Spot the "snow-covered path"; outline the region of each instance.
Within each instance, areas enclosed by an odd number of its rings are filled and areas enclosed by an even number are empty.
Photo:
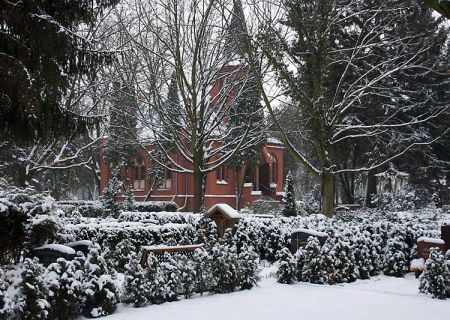
[[[381,276],[368,280],[360,280],[355,283],[342,285],[324,286],[301,283],[294,285],[284,285],[276,283],[274,278],[263,279],[259,287],[249,291],[244,291],[228,294],[208,296],[159,305],[153,305],[139,309],[125,307],[121,305],[114,315],[104,318],[106,320],[146,320],[150,319],[167,320],[252,320],[296,319],[319,320],[347,320],[351,319],[366,320],[374,319],[381,320],[450,320],[450,300],[435,300],[418,293],[418,282],[411,273],[404,279]]]

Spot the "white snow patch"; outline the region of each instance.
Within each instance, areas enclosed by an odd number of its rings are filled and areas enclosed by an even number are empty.
[[[435,238],[421,237],[417,239],[417,242],[426,242],[436,244],[445,244],[444,240]]]
[[[44,249],[48,249],[66,254],[71,254],[75,255],[76,253],[74,249],[65,245],[59,244],[48,244],[37,248],[34,248],[38,250]]]
[[[297,229],[293,229],[292,232],[293,233],[301,232],[309,234],[313,236],[322,237],[326,237],[328,236],[327,233],[304,228],[295,228]]]

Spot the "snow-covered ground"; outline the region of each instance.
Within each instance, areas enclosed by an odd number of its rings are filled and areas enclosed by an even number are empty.
[[[150,319],[167,320],[252,320],[298,319],[317,320],[321,319],[346,320],[352,319],[363,320],[369,320],[373,319],[382,320],[450,320],[450,300],[436,300],[418,293],[418,281],[411,273],[404,279],[382,276],[375,277],[369,280],[359,280],[353,284],[335,285],[331,286],[302,283],[291,285],[277,284],[271,269],[264,272],[259,287],[249,291],[244,291],[228,294],[199,297],[187,300],[159,305],[153,305],[140,309],[136,309],[120,305],[116,313],[103,319],[108,320],[146,320]]]

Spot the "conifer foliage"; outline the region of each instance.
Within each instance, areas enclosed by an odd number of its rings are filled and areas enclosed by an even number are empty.
[[[85,275],[83,283],[83,290],[85,293],[83,301],[83,307],[82,312],[85,317],[95,318],[111,314],[115,311],[118,300],[118,294],[116,286],[112,279],[107,267],[106,261],[100,253],[98,245],[91,248],[91,249],[86,259],[85,266]]]
[[[119,197],[121,192],[122,184],[120,177],[120,174],[118,170],[113,170],[113,171],[106,187],[103,192],[102,202],[104,209],[104,216],[118,217],[120,211],[121,205],[119,201]]]
[[[50,305],[47,300],[48,294],[48,286],[44,279],[44,275],[45,269],[39,262],[37,259],[32,259],[26,258],[22,266],[23,270],[21,274],[21,281],[19,285],[21,293],[16,309],[17,314],[19,319],[48,319],[50,309]]]
[[[295,197],[294,183],[292,175],[293,174],[289,171],[286,177],[285,188],[285,195],[284,193],[282,204],[283,202],[283,209],[282,214],[285,216],[296,216],[297,214],[297,209]]]
[[[423,293],[428,293],[434,297],[432,298],[445,299],[450,296],[450,270],[443,253],[439,249],[435,248],[430,249],[429,257],[425,264],[425,269],[420,277],[419,291]]]
[[[403,277],[409,270],[409,261],[406,252],[408,251],[408,247],[405,242],[403,236],[399,235],[396,235],[392,238],[388,239],[385,249],[384,256],[384,260],[383,271],[386,275],[398,277]]]
[[[279,263],[279,268],[277,272],[277,278],[279,283],[290,284],[294,283],[297,279],[297,262],[295,258],[287,248],[283,248],[278,254],[277,256]]]
[[[82,294],[83,268],[79,260],[67,261],[63,258],[59,258],[56,263],[53,263],[48,266],[45,277],[49,283],[49,289],[52,293],[49,302],[51,307],[49,319],[61,320],[66,319],[68,320],[77,318],[80,312],[80,298]]]
[[[103,10],[116,4],[118,0],[97,1],[81,0],[76,2],[58,1],[3,1],[0,10],[0,46],[2,53],[0,60],[0,119],[2,125],[0,134],[5,134],[29,141],[35,138],[43,139],[50,136],[71,135],[82,128],[89,119],[75,116],[73,112],[61,108],[62,97],[67,93],[73,76],[94,75],[101,65],[112,62],[112,53],[103,52],[94,47],[94,42],[82,37],[77,31],[80,24],[91,25]]]
[[[135,307],[138,308],[143,306],[147,303],[150,296],[150,287],[147,281],[146,272],[141,266],[138,258],[136,254],[132,253],[129,257],[129,262],[126,267],[125,276],[124,289],[124,293],[122,298],[123,302],[131,304]]]

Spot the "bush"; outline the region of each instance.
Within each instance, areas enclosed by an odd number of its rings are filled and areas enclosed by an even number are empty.
[[[428,258],[425,264],[425,269],[419,279],[420,283],[419,287],[419,291],[423,293],[427,293],[431,294],[433,298],[444,299],[450,296],[450,273],[449,268],[446,261],[443,253],[439,249],[435,248],[430,248],[430,253]]]
[[[297,214],[296,200],[295,197],[294,183],[291,172],[289,171],[286,177],[285,186],[285,191],[282,202],[283,206],[282,212],[283,216],[289,217],[292,216],[296,216]]]
[[[253,247],[244,246],[238,255],[239,267],[239,279],[240,285],[242,290],[248,290],[256,286],[259,280],[259,258],[258,254],[254,251]]]
[[[116,310],[116,305],[118,301],[117,293],[117,289],[108,271],[106,262],[101,254],[100,254],[98,245],[97,247],[92,247],[86,259],[84,268],[85,274],[83,284],[84,297],[83,298],[82,312],[85,317],[94,318],[111,314]]]
[[[19,319],[49,319],[49,317],[51,306],[47,299],[48,297],[48,285],[44,280],[44,276],[45,268],[39,263],[37,259],[32,259],[26,258],[22,266],[21,280],[19,284],[20,292],[16,306],[15,311]]]
[[[67,261],[63,258],[59,258],[56,263],[53,263],[48,266],[45,277],[48,284],[49,291],[53,294],[49,295],[50,311],[49,319],[55,319],[64,320],[75,319],[80,315],[82,290],[83,272],[83,267],[77,259],[71,261]]]
[[[17,263],[20,259],[27,236],[27,225],[28,217],[26,213],[22,211],[16,206],[14,204],[10,203],[8,207],[3,207],[6,202],[0,202],[0,265],[4,265],[12,263]]]
[[[327,275],[325,271],[325,265],[323,257],[321,254],[321,250],[319,241],[316,237],[310,236],[306,245],[305,250],[304,262],[302,270],[302,280],[308,282],[318,284],[323,284],[327,282]]]
[[[142,202],[135,202],[134,204],[134,208],[133,210],[140,212],[175,212],[179,209],[178,205],[174,202],[170,201],[144,201]]]
[[[384,274],[391,276],[399,277],[403,277],[409,270],[409,266],[410,264],[406,254],[405,253],[408,249],[403,237],[402,235],[397,235],[392,238],[388,239],[384,254],[384,259],[383,270]]]
[[[279,268],[277,271],[277,280],[279,283],[290,284],[294,283],[297,278],[297,262],[291,253],[288,248],[284,248],[278,252],[277,257],[279,264]]]
[[[138,257],[134,252],[129,255],[129,261],[126,266],[124,286],[124,290],[123,294],[122,301],[128,304],[133,304],[134,307],[137,308],[144,306],[149,301],[150,293],[150,287],[147,281],[146,272],[141,266]]]
[[[6,316],[7,310],[5,310],[6,300],[5,302],[6,296],[5,298],[5,293],[9,286],[7,282],[6,281],[3,269],[1,267],[0,269],[0,319],[6,319]]]
[[[59,228],[57,223],[53,217],[44,216],[42,217],[36,218],[32,220],[32,223],[30,228],[29,243],[30,250],[33,248],[41,246],[48,243],[53,243],[56,241]]]

